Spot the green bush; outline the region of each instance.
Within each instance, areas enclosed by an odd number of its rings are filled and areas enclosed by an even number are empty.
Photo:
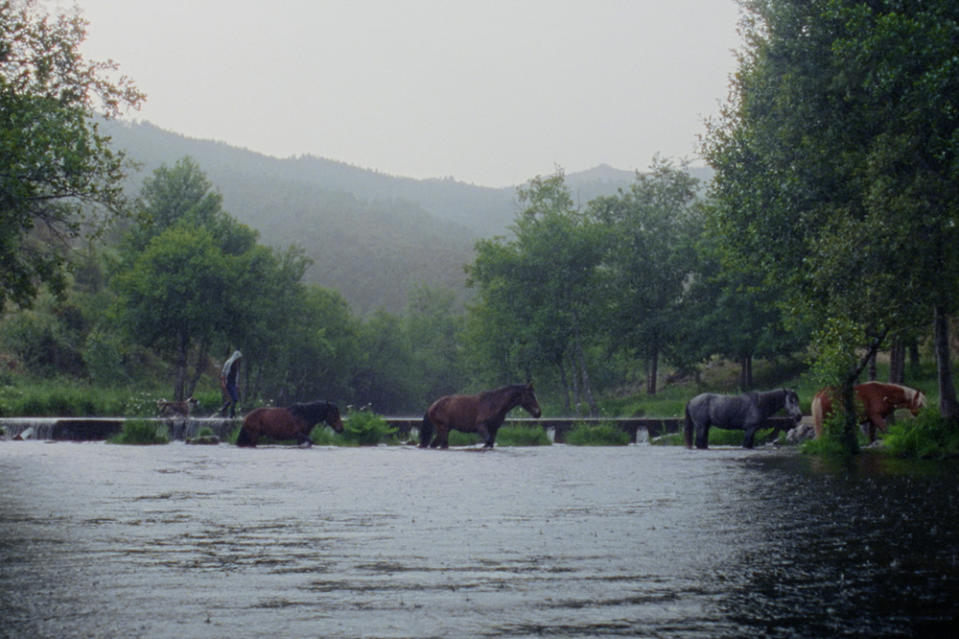
[[[602,423],[597,425],[578,424],[566,435],[566,443],[570,445],[587,446],[627,445],[630,441],[630,434],[613,424]]]
[[[898,422],[890,426],[889,433],[882,439],[884,449],[894,456],[912,458],[941,458],[959,455],[959,432],[948,424],[935,408],[923,410],[915,419]]]
[[[120,432],[108,439],[108,443],[119,444],[129,444],[142,445],[165,444],[169,443],[166,425],[144,419],[125,420]]]
[[[311,434],[311,441],[318,445],[340,445],[369,446],[393,442],[396,432],[396,428],[389,425],[384,418],[368,410],[350,410],[348,414],[343,420],[343,433],[337,434],[327,426],[314,428]]]
[[[468,433],[455,430],[450,430],[448,438],[448,442],[450,446],[458,447],[467,446],[473,446],[482,442],[482,440],[478,434],[474,432]]]
[[[539,426],[504,426],[499,429],[495,442],[499,446],[539,446],[550,445],[551,441],[543,428]]]

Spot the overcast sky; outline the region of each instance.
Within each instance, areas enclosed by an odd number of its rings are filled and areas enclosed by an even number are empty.
[[[145,107],[129,116],[187,136],[220,141],[278,157],[310,154],[392,174],[419,178],[448,177],[485,186],[507,186],[552,173],[557,165],[572,173],[604,163],[626,170],[645,169],[655,154],[699,163],[697,136],[727,94],[728,79],[736,64],[738,5],[732,0],[179,0],[75,0],[90,24],[84,54],[92,60],[114,59],[147,95]],[[72,0],[46,0],[47,6],[72,6]]]

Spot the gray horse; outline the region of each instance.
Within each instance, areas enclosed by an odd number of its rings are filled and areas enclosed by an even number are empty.
[[[745,431],[743,447],[752,449],[756,431],[762,427],[768,417],[783,409],[796,425],[802,418],[798,395],[795,391],[786,389],[764,392],[753,392],[735,396],[705,393],[696,396],[687,403],[685,411],[685,421],[684,436],[687,447],[693,447],[693,430],[695,430],[695,447],[705,449],[708,445],[708,433],[710,426],[726,429],[740,429]]]

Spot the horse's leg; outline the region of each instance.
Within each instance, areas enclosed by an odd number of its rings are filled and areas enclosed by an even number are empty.
[[[490,432],[485,423],[481,423],[476,426],[476,432],[482,439],[484,443],[484,448],[493,448],[493,438]]]
[[[754,445],[754,440],[755,434],[759,427],[759,425],[752,425],[745,428],[745,432],[743,444],[743,447],[747,449],[752,449]]]
[[[696,424],[696,447],[700,449],[704,449],[708,448],[708,435],[710,424],[708,421],[702,423]]]

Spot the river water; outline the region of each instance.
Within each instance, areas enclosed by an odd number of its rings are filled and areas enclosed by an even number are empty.
[[[352,449],[167,445],[148,447],[85,443],[0,442],[0,637],[327,637],[835,637],[954,636],[959,604],[959,465],[904,466],[864,456],[854,468],[831,468],[793,451],[722,449],[704,451],[648,446],[585,448],[564,446],[441,451],[402,447]]]

